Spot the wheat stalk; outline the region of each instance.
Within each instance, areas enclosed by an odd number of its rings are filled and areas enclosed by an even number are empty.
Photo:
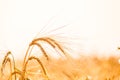
[[[26,57],[29,57],[31,53],[34,46],[30,46],[30,44],[27,50],[24,58],[23,65],[23,67],[25,63],[28,58]]]
[[[62,73],[66,76],[71,80],[73,80],[72,76],[71,76],[65,72],[63,71]]]

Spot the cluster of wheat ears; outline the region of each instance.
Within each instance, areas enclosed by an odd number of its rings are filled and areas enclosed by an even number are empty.
[[[120,80],[120,65],[117,61],[119,60],[119,58],[115,58],[113,57],[106,60],[104,58],[100,59],[95,58],[97,57],[90,58],[90,57],[86,59],[82,58],[75,61],[69,54],[69,52],[67,52],[60,42],[53,38],[49,37],[40,37],[42,38],[37,38],[33,39],[31,43],[29,45],[26,51],[25,56],[22,60],[23,60],[22,62],[20,61],[22,63],[21,68],[21,70],[18,66],[18,61],[17,64],[15,58],[10,50],[9,50],[3,59],[1,66],[0,80],[116,80]],[[48,48],[43,47],[43,42],[47,43],[48,45],[60,55],[61,59],[58,59],[58,63],[56,59],[51,58],[51,56],[49,55],[47,50]],[[42,53],[42,57],[37,56],[33,53],[32,55],[33,48],[37,48],[41,51],[40,54]],[[30,70],[32,70],[36,69],[38,72],[39,73],[32,71],[35,73],[30,73],[29,70],[29,67],[35,65],[36,62],[37,66],[30,68]],[[94,79],[91,78],[92,77],[87,74],[93,75]],[[29,63],[33,61],[33,63]],[[38,76],[39,74],[39,78]],[[34,75],[34,79],[33,77]],[[83,64],[80,64],[81,63]],[[106,78],[107,77],[109,78]]]
[[[9,74],[8,80],[30,80],[30,78],[26,76],[27,72],[26,74],[27,64],[30,62],[28,61],[34,60],[32,61],[38,62],[38,63],[40,67],[40,71],[41,69],[42,73],[40,73],[44,76],[44,80],[50,80],[48,76],[48,74],[46,70],[47,70],[43,64],[40,58],[33,55],[32,57],[31,53],[34,46],[40,47],[39,48],[43,54],[47,61],[49,61],[49,57],[46,51],[42,46],[40,43],[41,42],[45,42],[50,45],[53,49],[57,49],[56,48],[62,52],[58,54],[60,54],[65,55],[67,58],[67,54],[61,46],[57,41],[51,38],[47,37],[43,37],[41,38],[37,38],[32,41],[29,45],[27,50],[25,54],[24,60],[23,61],[22,70],[21,70],[16,67],[16,63],[13,55],[12,52],[9,51],[4,58],[3,63],[2,61],[1,72],[1,79],[4,78],[5,74],[4,70],[8,64],[6,63],[9,63],[10,71],[9,69],[10,73],[10,76]]]
[[[33,48],[36,46],[40,49],[43,54],[44,58],[45,57],[44,59],[49,62],[50,58],[48,54],[47,53],[46,49],[44,48],[43,47],[41,43],[39,42],[44,42],[51,46],[53,49],[56,49],[60,51],[58,54],[62,56],[60,57],[64,57],[61,55],[64,55],[66,59],[67,58],[68,58],[67,52],[62,48],[61,44],[59,44],[59,42],[52,38],[48,37],[41,37],[43,38],[39,38],[33,39],[31,43],[30,43],[26,52],[25,55],[22,66],[22,69],[21,70],[17,68],[14,57],[11,51],[8,51],[4,58],[4,59],[1,66],[1,79],[4,79],[4,76],[6,80],[6,75],[5,71],[6,67],[10,66],[9,67],[10,71],[9,69],[10,74],[8,76],[7,74],[7,79],[10,80],[32,80],[27,76],[27,72],[26,70],[28,66],[27,66],[28,64],[31,60],[38,63],[40,67],[39,66],[39,70],[43,73],[40,73],[43,75],[44,79],[45,80],[50,80],[48,76],[47,70],[45,65],[44,65],[42,60],[40,58],[33,55],[31,55]],[[64,74],[70,78],[69,74],[68,76],[64,71],[63,74]],[[43,78],[39,79],[41,80]]]

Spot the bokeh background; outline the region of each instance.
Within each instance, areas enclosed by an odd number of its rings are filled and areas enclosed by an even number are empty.
[[[38,34],[39,37],[44,33],[46,32],[48,34],[52,32],[53,33],[57,35],[57,34],[61,34],[63,33],[69,36],[69,37],[73,37],[77,38],[78,43],[76,43],[76,47],[77,53],[81,54],[94,55],[96,54],[100,56],[120,55],[120,51],[116,49],[119,45],[120,47],[120,14],[120,1],[118,0],[0,0],[0,56],[3,57],[8,50],[12,51],[15,57],[19,58],[24,56],[26,50],[29,44],[34,37]],[[60,28],[61,26],[65,26],[66,24],[66,27]],[[71,43],[77,42],[73,40]],[[81,45],[78,46],[79,42]],[[72,44],[69,46],[73,47]],[[56,29],[58,30],[53,30]]]

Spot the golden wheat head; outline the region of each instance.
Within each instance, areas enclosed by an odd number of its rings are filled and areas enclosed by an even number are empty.
[[[38,63],[41,67],[40,67],[40,71],[42,69],[42,71],[44,75],[46,80],[49,80],[46,70],[43,65],[39,58],[36,57],[34,56],[29,57],[28,60],[25,62],[25,65],[23,66],[23,76],[25,76],[26,72],[27,65],[30,60],[34,60],[34,61],[37,61]],[[24,78],[25,78],[25,77]]]
[[[59,43],[55,40],[51,38],[47,37],[42,37],[44,38],[40,38],[34,39],[30,45],[37,45],[39,48],[40,46],[40,48],[42,51],[44,55],[47,59],[49,59],[48,56],[45,51],[40,44],[40,43],[37,42],[39,41],[43,41],[47,43],[52,47],[55,49],[56,48],[58,48],[66,57],[66,53]]]
[[[13,56],[11,52],[9,52],[11,51],[7,52],[7,54],[6,54],[2,63],[1,71],[1,75],[4,76],[4,72],[3,72],[6,64],[7,64],[8,61],[10,64],[10,73],[14,72],[15,70],[15,61]],[[16,76],[15,74],[15,78],[16,80]],[[10,58],[10,56],[11,56],[11,57]]]

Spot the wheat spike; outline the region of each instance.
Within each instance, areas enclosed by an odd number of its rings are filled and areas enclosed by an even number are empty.
[[[6,54],[2,63],[1,72],[2,75],[4,75],[3,71],[7,62],[11,63],[10,64],[10,73],[12,73],[12,67],[13,69],[13,73],[15,70],[15,61],[13,56],[11,52],[9,52],[11,51],[7,52],[7,54]],[[16,80],[16,76],[15,74],[15,78]],[[11,56],[11,57],[10,58],[10,56]],[[11,60],[11,58],[12,58],[12,59]],[[13,64],[13,65],[12,66],[12,64]]]
[[[26,61],[24,66],[23,67],[23,76],[25,76],[27,65],[30,60],[34,60],[38,62],[42,69],[43,73],[46,77],[44,77],[48,80],[49,80],[48,75],[47,77],[47,73],[42,63],[39,58],[35,57],[36,56],[32,56],[30,57],[29,57],[27,61]]]

